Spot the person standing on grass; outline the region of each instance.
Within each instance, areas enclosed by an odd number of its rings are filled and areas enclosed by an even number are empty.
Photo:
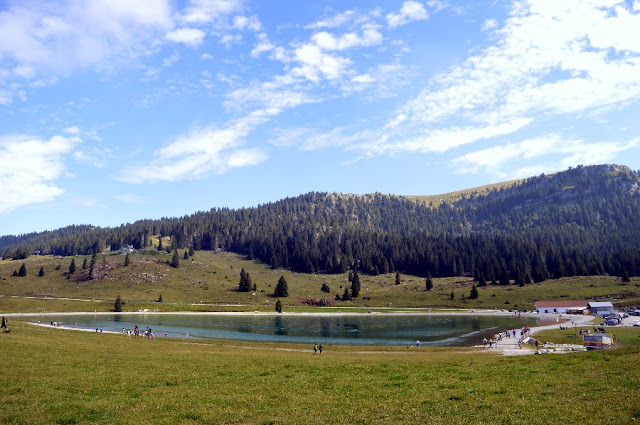
[[[318,348],[320,356],[322,354],[323,350],[322,344],[320,344]]]

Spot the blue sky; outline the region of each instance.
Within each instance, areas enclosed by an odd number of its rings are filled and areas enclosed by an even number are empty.
[[[640,0],[458,1],[454,0],[404,1],[156,0],[28,1],[1,0],[0,5],[0,236],[52,229],[71,224],[114,226],[139,219],[179,216],[216,207],[252,206],[312,191],[414,195],[438,194],[510,179],[557,171],[581,164],[618,163],[640,170]]]

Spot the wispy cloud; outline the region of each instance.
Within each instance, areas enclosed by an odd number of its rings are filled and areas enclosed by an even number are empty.
[[[410,0],[403,3],[399,13],[390,13],[386,16],[388,25],[392,28],[404,25],[410,22],[427,19],[429,16],[424,6],[419,2]]]
[[[617,154],[638,146],[640,142],[640,137],[627,142],[589,142],[579,139],[564,139],[561,135],[552,133],[543,136],[516,143],[510,143],[468,153],[454,160],[452,164],[459,173],[474,173],[483,172],[498,178],[518,178],[543,172],[555,171],[578,165],[584,165],[605,163],[611,161]],[[521,166],[529,162],[536,162],[534,169],[529,166]]]
[[[23,206],[49,201],[54,199],[65,192],[55,182],[64,174],[66,157],[81,140],[76,137],[70,137],[56,136],[46,140],[23,135],[0,136],[0,179],[4,182],[0,186],[0,213],[8,212]]]

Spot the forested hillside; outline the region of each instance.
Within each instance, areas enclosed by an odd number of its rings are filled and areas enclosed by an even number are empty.
[[[338,273],[352,268],[368,274],[399,272],[432,277],[467,275],[486,281],[526,283],[565,276],[608,274],[640,275],[640,202],[638,173],[622,166],[602,165],[576,168],[552,175],[541,175],[486,193],[470,193],[454,202],[444,202],[436,207],[397,196],[311,193],[251,208],[237,209],[214,209],[179,218],[143,220],[113,228],[73,226],[53,231],[0,238],[0,250],[5,258],[22,258],[36,251],[46,254],[70,255],[100,252],[130,244],[139,249],[147,247],[154,235],[171,236],[169,249],[191,247],[195,250],[225,250],[247,255],[277,268],[288,268],[297,272]]]

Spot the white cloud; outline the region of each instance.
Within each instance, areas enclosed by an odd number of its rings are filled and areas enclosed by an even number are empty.
[[[209,128],[193,131],[177,139],[154,153],[154,157],[150,162],[144,165],[126,170],[117,176],[119,180],[136,183],[153,183],[163,181],[173,181],[201,179],[213,173],[222,174],[233,168],[246,167],[256,165],[267,159],[267,153],[257,148],[252,149],[242,148],[243,140],[255,127],[267,121],[277,111],[254,111],[254,112],[234,122],[223,128]]]
[[[355,47],[366,47],[380,44],[382,41],[382,34],[376,30],[371,28],[366,28],[361,36],[353,32],[342,34],[339,38],[327,32],[320,32],[313,35],[311,39],[315,45],[324,50],[343,50]]]
[[[495,19],[491,18],[490,19],[486,19],[483,24],[482,29],[484,31],[489,31],[497,27],[498,25],[497,21]]]
[[[244,2],[241,0],[190,0],[181,17],[181,20],[186,23],[193,24],[204,24],[212,22],[222,16],[240,11]]]
[[[366,155],[405,151],[414,152],[442,151],[475,141],[512,133],[523,127],[514,123],[535,123],[542,117],[598,114],[613,108],[621,108],[640,99],[640,14],[631,12],[627,3],[621,0],[560,1],[516,1],[503,27],[493,29],[494,43],[472,55],[461,64],[433,77],[416,97],[397,110],[385,126],[367,135],[369,140],[358,144]],[[401,22],[399,17],[391,16],[391,22]],[[492,137],[493,130],[500,130]]]
[[[195,28],[182,28],[173,30],[166,33],[165,38],[170,41],[177,43],[182,43],[187,45],[193,47],[200,45],[203,41],[205,34],[205,32]]]
[[[78,135],[79,135],[81,131],[79,127],[75,126],[71,126],[63,129],[64,133],[77,136]]]
[[[34,83],[42,85],[52,81],[52,77],[63,75],[85,68],[110,69],[139,56],[147,53],[147,45],[155,41],[159,35],[172,27],[171,8],[168,0],[151,0],[140,3],[123,0],[96,0],[88,2],[72,2],[65,4],[58,2],[16,2],[8,3],[0,12],[0,68],[11,69],[11,77],[3,82],[5,95],[12,98],[20,95],[22,85]]]
[[[386,16],[388,25],[392,28],[404,25],[412,21],[423,20],[427,19],[429,16],[423,5],[416,1],[410,0],[403,3],[399,13],[390,13]]]
[[[490,148],[468,153],[454,160],[451,164],[461,173],[471,173],[484,172],[500,178],[515,178],[522,177],[552,170],[565,169],[571,166],[597,164],[605,163],[613,160],[619,153],[640,145],[640,139],[636,138],[628,142],[589,142],[578,139],[565,139],[560,135],[551,133],[544,136],[525,140],[521,142],[495,146]],[[536,161],[535,171],[529,166],[518,168],[522,161]]]
[[[204,53],[200,55],[200,59],[209,61],[212,60],[213,60],[214,56],[209,53]]]
[[[268,39],[267,34],[262,33],[257,36],[259,41],[254,47],[250,53],[251,57],[258,57],[261,53],[273,50],[275,47]]]
[[[27,205],[50,201],[64,193],[63,189],[59,187],[55,183],[64,173],[66,155],[70,153],[75,145],[81,142],[80,138],[56,136],[47,140],[21,135],[0,137],[0,178],[3,182],[0,186],[0,212],[8,212]]]
[[[346,12],[339,13],[306,26],[305,28],[311,29],[320,28],[333,28],[341,26],[352,21],[357,15],[355,11],[351,10],[344,11]]]
[[[220,39],[220,43],[224,45],[228,48],[232,46],[231,45],[239,43],[242,40],[242,36],[238,34],[224,34]]]
[[[241,30],[248,29],[252,31],[259,31],[262,29],[262,25],[259,20],[256,16],[246,17],[248,16],[235,16],[232,21],[232,28]]]

